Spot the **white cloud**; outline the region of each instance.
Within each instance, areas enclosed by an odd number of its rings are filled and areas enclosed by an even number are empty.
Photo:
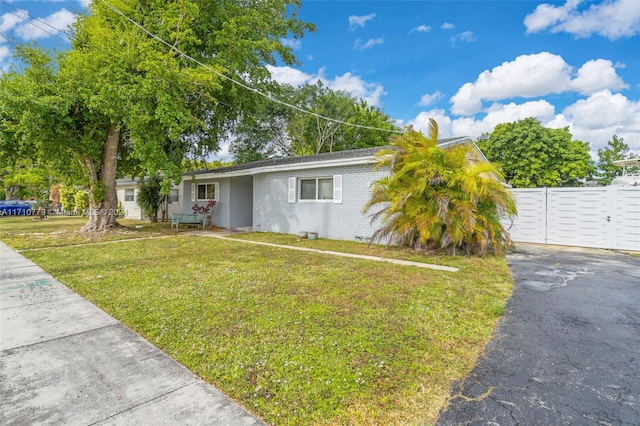
[[[595,93],[585,99],[581,99],[564,109],[563,113],[570,121],[581,128],[593,130],[594,129],[607,128],[623,126],[632,128],[640,132],[640,102],[633,102],[621,94],[612,94],[608,89]]]
[[[544,30],[548,27],[554,25],[568,17],[572,10],[576,8],[580,2],[580,0],[567,0],[566,4],[560,7],[549,4],[539,4],[533,12],[525,17],[524,24],[527,29],[527,33],[530,33]]]
[[[431,94],[426,94],[422,96],[418,104],[419,106],[423,106],[425,107],[437,102],[444,96],[440,91],[437,91]]]
[[[607,90],[603,90],[584,99],[579,100],[563,110],[563,116],[570,125],[570,129],[575,139],[591,142],[591,149],[594,153],[599,148],[604,147],[614,134],[624,139],[631,149],[640,154],[640,101],[633,101],[620,94],[613,94]]]
[[[311,81],[315,77],[297,69],[287,66],[279,66],[265,65],[270,72],[273,79],[278,82],[282,84],[289,84],[293,86],[299,86]]]
[[[28,19],[28,12],[22,9],[18,9],[15,11],[10,13],[6,13],[0,16],[0,32],[4,33],[11,30],[26,19]]]
[[[314,83],[319,80],[325,85],[332,90],[348,92],[354,96],[367,102],[370,106],[380,106],[381,97],[386,94],[383,86],[377,83],[373,83],[367,82],[360,77],[349,72],[331,79],[326,77],[324,68],[320,68],[316,74],[308,74],[296,69],[286,66],[280,67],[267,65],[273,79],[280,83],[285,83],[295,86],[299,86],[308,83]]]
[[[573,67],[566,63],[562,57],[548,52],[542,52],[537,54],[518,56],[514,61],[505,62],[489,71],[482,72],[474,83],[465,83],[451,99],[452,106],[451,110],[454,114],[463,115],[470,115],[481,111],[483,100],[495,101],[517,97],[529,98],[572,91],[587,95],[603,89],[617,90],[627,87],[618,75],[612,62],[608,60],[599,59],[589,61],[582,65],[573,78]]]
[[[571,82],[571,87],[579,93],[587,95],[605,89],[619,90],[628,87],[616,73],[615,67],[611,61],[601,59],[587,61],[577,72],[577,76]]]
[[[441,109],[420,112],[415,118],[406,122],[419,130],[426,131],[428,127],[428,117],[432,117],[438,122],[441,138],[467,136],[475,138],[484,133],[491,133],[497,124],[517,121],[529,117],[537,118],[545,127],[554,128],[568,127],[574,139],[589,142],[592,154],[604,147],[614,134],[623,138],[633,151],[640,154],[640,101],[633,101],[620,94],[613,94],[608,90],[602,90],[567,107],[560,113],[556,113],[554,106],[545,100],[531,101],[520,104],[513,103],[505,104],[494,103],[483,118],[470,117],[452,118]]]
[[[25,40],[34,40],[51,37],[52,36],[63,36],[58,30],[65,31],[74,23],[77,17],[76,15],[63,8],[49,16],[38,20],[32,20],[16,27],[15,32],[18,36]]]
[[[636,0],[611,0],[591,5],[587,10],[578,11],[581,0],[568,0],[563,6],[556,6],[549,4],[541,4],[530,14],[525,17],[524,23],[527,33],[533,33],[549,29],[552,33],[564,32],[572,34],[578,37],[588,37],[595,33],[613,40],[623,37],[629,37],[640,33],[640,2]]]
[[[88,8],[92,0],[78,0],[81,6],[86,9]]]
[[[363,44],[362,39],[359,38],[355,40],[354,45],[354,49],[359,50],[366,50],[371,48],[375,46],[376,45],[385,43],[384,42],[384,37],[379,37],[374,39],[370,39],[366,42],[364,43]]]
[[[421,33],[425,33],[431,31],[432,28],[429,26],[422,24],[424,25],[420,25],[411,29],[409,33],[413,33],[416,32]]]
[[[364,27],[367,21],[370,21],[377,15],[374,13],[371,14],[358,16],[357,15],[353,15],[348,17],[350,29],[354,30],[359,27]]]
[[[452,46],[456,46],[457,42],[472,42],[476,41],[475,35],[470,31],[466,31],[461,33],[457,34],[450,38],[450,42]]]
[[[450,30],[455,28],[455,26],[453,24],[446,22],[442,24],[441,28],[446,30]]]
[[[430,122],[428,118],[433,118],[438,125],[439,138],[446,138],[452,136],[452,122],[451,118],[447,116],[445,111],[441,109],[435,109],[428,111],[420,112],[414,119],[407,122],[407,125],[411,125],[415,130],[420,131],[426,134],[428,131]]]
[[[288,47],[294,50],[298,50],[301,48],[301,44],[302,44],[301,40],[293,39],[281,39],[282,45],[286,47]]]
[[[2,71],[6,71],[9,67],[10,62],[11,58],[11,51],[7,45],[0,45],[0,70]]]
[[[428,123],[425,117],[431,116],[440,124],[440,137],[450,137],[467,136],[475,138],[484,133],[491,133],[497,124],[516,121],[529,117],[534,117],[540,119],[541,121],[554,119],[555,115],[555,110],[554,106],[544,100],[527,102],[522,104],[509,103],[505,105],[497,104],[492,105],[485,116],[481,119],[477,119],[472,117],[465,117],[453,119],[447,116],[442,109],[437,109],[425,112],[421,112],[415,119],[409,122],[415,127],[424,131]],[[443,129],[439,119],[444,120],[445,125]]]

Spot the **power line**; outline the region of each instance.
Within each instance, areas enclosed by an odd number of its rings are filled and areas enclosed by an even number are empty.
[[[270,95],[252,87],[243,82],[238,81],[217,71],[210,66],[203,63],[170,44],[158,36],[149,31],[140,24],[130,18],[118,9],[108,3],[104,0],[101,1],[114,12],[121,16],[157,41],[167,46],[185,58],[212,72],[216,75],[267,99],[306,114],[334,123],[359,128],[400,134],[403,132],[396,130],[386,129],[346,122],[342,120],[325,116],[275,98]],[[10,11],[8,12],[29,24],[54,37],[62,39],[61,37],[48,31],[23,17],[26,16],[51,28],[69,37],[68,33],[28,14],[28,13],[9,4],[5,0],[0,0],[1,3],[6,5],[21,13],[17,14]],[[4,34],[0,33],[0,35],[10,43],[15,46]],[[66,38],[62,40],[68,41]]]
[[[3,38],[10,44],[15,48],[16,48],[16,46],[11,39],[8,38],[4,33],[0,32],[0,36]]]
[[[238,81],[219,72],[208,65],[203,63],[187,54],[183,52],[175,46],[167,42],[158,36],[152,33],[143,26],[130,18],[118,9],[108,3],[104,0],[101,1],[114,12],[124,18],[151,37],[157,41],[165,45],[185,58],[205,68],[218,76],[265,98],[269,100],[296,110],[303,113],[331,122],[358,128],[402,134],[402,131],[378,128],[376,127],[356,124],[325,116],[275,98],[270,95],[252,87],[243,82]]]
[[[55,27],[42,20],[41,20],[30,15],[29,13],[22,9],[19,9],[10,4],[5,1],[0,0],[0,4],[1,3],[12,8],[19,13],[17,13],[10,11],[6,12],[15,16],[20,19],[24,22],[35,27],[36,28],[51,36],[67,42],[69,41],[70,34],[65,31]],[[68,38],[64,38],[57,34],[55,34],[35,24],[34,21],[40,22],[48,27],[65,35]]]
[[[39,22],[54,30],[59,32],[69,37],[69,34],[64,30],[62,30],[51,25],[45,21],[35,17],[31,16],[28,12],[23,9],[20,9],[3,0],[0,0],[0,3],[10,7],[15,10],[20,12],[20,14],[26,16],[32,20]],[[26,19],[24,17],[10,11],[7,12],[17,17],[28,23],[30,23],[43,31],[47,32],[50,35],[54,37],[60,37],[50,33],[43,29],[44,28],[39,27]]]

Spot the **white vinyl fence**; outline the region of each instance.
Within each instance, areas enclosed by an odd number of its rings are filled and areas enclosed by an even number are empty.
[[[513,189],[518,208],[518,216],[510,227],[510,235],[515,242],[525,242],[640,251],[640,187],[608,186],[610,187],[555,188]],[[508,228],[510,223],[504,223]]]

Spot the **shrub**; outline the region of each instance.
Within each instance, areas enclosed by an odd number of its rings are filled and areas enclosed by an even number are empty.
[[[469,254],[485,254],[491,245],[497,253],[513,245],[508,233],[499,220],[503,217],[512,218],[516,213],[515,203],[509,190],[500,181],[501,176],[493,166],[486,162],[471,163],[468,159],[471,147],[459,146],[444,150],[437,146],[438,131],[436,122],[431,120],[429,135],[425,136],[412,130],[391,140],[392,149],[380,151],[377,168],[388,167],[393,174],[374,182],[372,197],[362,210],[368,213],[375,205],[382,208],[372,216],[372,223],[381,218],[383,226],[374,232],[373,239],[414,247],[419,250],[443,249],[451,255],[461,250]]]

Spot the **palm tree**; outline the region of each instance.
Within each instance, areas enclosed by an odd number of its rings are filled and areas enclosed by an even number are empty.
[[[442,248],[450,255],[461,249],[468,254],[485,254],[491,246],[497,254],[512,246],[509,234],[500,221],[501,217],[511,218],[517,214],[514,200],[508,189],[496,177],[503,179],[494,166],[486,162],[471,163],[468,159],[470,146],[458,146],[445,150],[437,146],[438,134],[437,123],[431,118],[428,136],[411,130],[391,140],[391,148],[380,152],[376,168],[388,167],[392,174],[373,183],[372,197],[362,210],[366,213],[378,206],[382,208],[372,215],[372,223],[380,219],[383,226],[373,233],[373,241],[387,240],[387,245],[394,243],[423,250]]]
[[[137,203],[144,213],[149,216],[151,222],[158,222],[158,211],[163,203],[167,202],[169,196],[161,194],[161,178],[157,176],[154,176],[143,181],[140,187],[137,200]]]

